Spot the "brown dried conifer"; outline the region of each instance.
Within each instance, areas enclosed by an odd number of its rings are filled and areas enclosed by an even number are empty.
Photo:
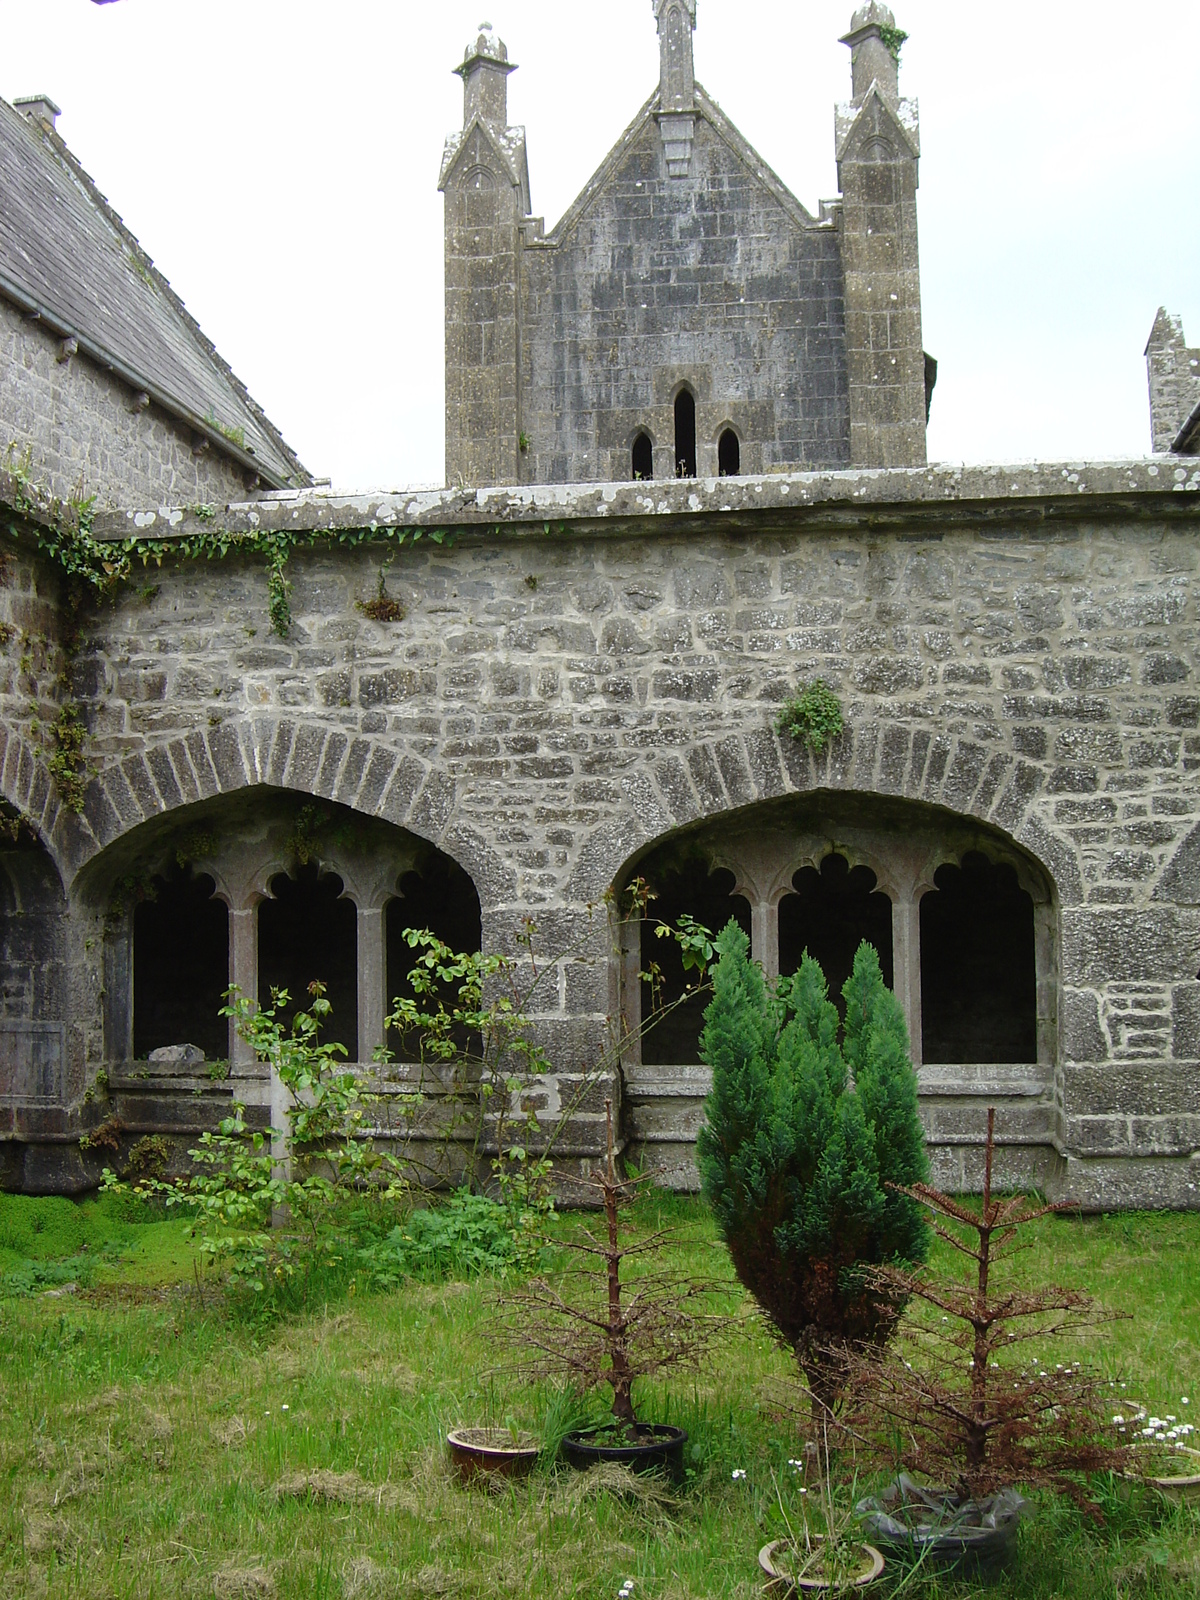
[[[842,1425],[910,1472],[951,1488],[965,1500],[977,1501],[1010,1486],[1053,1488],[1066,1493],[1095,1516],[1099,1512],[1086,1490],[1086,1475],[1128,1468],[1132,1453],[1114,1429],[1111,1385],[1078,1361],[1055,1363],[1030,1353],[1117,1319],[1083,1293],[1058,1286],[1030,1289],[997,1285],[994,1270],[1028,1245],[1018,1240],[1019,1231],[1045,1216],[1073,1209],[1066,1204],[1034,1204],[1022,1196],[997,1200],[992,1192],[996,1113],[989,1109],[983,1196],[979,1210],[923,1183],[904,1191],[928,1207],[936,1234],[974,1264],[967,1282],[947,1281],[927,1269],[876,1268],[875,1280],[899,1300],[923,1302],[940,1320],[907,1318],[908,1340],[893,1350],[864,1350],[852,1360],[854,1404]]]
[[[631,1240],[620,1218],[639,1182],[623,1179],[617,1174],[613,1139],[611,1102],[607,1102],[607,1157],[602,1169],[592,1177],[572,1181],[602,1205],[605,1225],[601,1234],[583,1226],[578,1237],[557,1242],[584,1258],[586,1264],[559,1285],[535,1278],[526,1290],[506,1296],[509,1341],[518,1354],[518,1364],[528,1377],[563,1377],[580,1392],[611,1385],[613,1418],[633,1436],[639,1427],[633,1396],[635,1382],[675,1367],[696,1365],[722,1320],[705,1313],[703,1302],[711,1287],[689,1279],[648,1272],[628,1281],[621,1272],[625,1262],[656,1253],[670,1235],[665,1229]]]

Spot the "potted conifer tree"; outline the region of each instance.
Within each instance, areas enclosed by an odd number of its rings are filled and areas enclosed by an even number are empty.
[[[608,1388],[611,1418],[598,1427],[566,1433],[561,1452],[571,1465],[585,1469],[609,1461],[637,1471],[660,1470],[681,1479],[687,1431],[674,1425],[645,1423],[635,1408],[635,1387],[640,1380],[683,1366],[696,1366],[715,1331],[718,1320],[703,1311],[709,1286],[648,1269],[631,1276],[630,1264],[657,1255],[667,1235],[659,1230],[639,1234],[622,1216],[640,1181],[621,1179],[616,1167],[611,1102],[607,1102],[607,1158],[594,1176],[574,1180],[582,1198],[603,1208],[603,1229],[582,1225],[576,1236],[559,1242],[583,1263],[578,1271],[555,1279],[535,1278],[526,1290],[506,1297],[510,1313],[509,1342],[521,1352],[517,1362],[530,1377],[559,1377],[578,1393]]]
[[[1010,1556],[1025,1503],[1017,1488],[1051,1489],[1068,1494],[1086,1513],[1100,1517],[1090,1484],[1094,1476],[1128,1470],[1135,1452],[1125,1433],[1114,1435],[1110,1384],[1079,1361],[1036,1356],[1114,1319],[1083,1292],[1060,1286],[1027,1286],[1004,1271],[1012,1256],[1024,1248],[1020,1232],[1041,1219],[1072,1207],[994,1195],[995,1111],[988,1110],[983,1196],[976,1203],[950,1196],[922,1182],[909,1195],[929,1209],[935,1231],[967,1267],[958,1277],[884,1264],[873,1274],[881,1290],[923,1304],[931,1314],[907,1327],[904,1345],[856,1354],[850,1387],[857,1400],[841,1419],[858,1440],[905,1469],[884,1496],[859,1504],[872,1535],[884,1549],[922,1555],[936,1564],[1001,1563]]]

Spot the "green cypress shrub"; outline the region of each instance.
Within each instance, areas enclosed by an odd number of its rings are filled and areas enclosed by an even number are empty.
[[[761,1305],[780,1338],[797,1354],[817,1406],[834,1406],[839,1394],[840,1351],[852,1345],[886,1343],[902,1307],[869,1271],[883,1264],[917,1265],[927,1257],[931,1237],[918,1202],[888,1187],[925,1181],[929,1172],[903,1013],[883,980],[876,951],[864,941],[843,992],[847,1014],[843,1029],[820,967],[806,952],[799,973],[770,989],[742,931],[732,921],[718,940],[713,998],[706,1012],[701,1054],[714,1074],[697,1152],[703,1186],[740,1280]]]

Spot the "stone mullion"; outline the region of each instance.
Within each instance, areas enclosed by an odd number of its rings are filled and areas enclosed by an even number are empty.
[[[1054,1065],[1058,1059],[1058,978],[1055,959],[1055,943],[1056,921],[1053,906],[1046,902],[1034,902],[1036,1002],[1036,1032],[1037,1062],[1041,1065]]]
[[[358,1059],[360,1063],[372,1063],[385,1041],[386,993],[386,921],[384,907],[358,905],[357,910],[357,953]]]
[[[779,975],[779,930],[778,899],[756,896],[750,897],[751,911],[751,951],[753,958],[760,963],[768,980],[776,980]]]
[[[641,1065],[641,1038],[643,1022],[641,973],[643,965],[642,952],[642,930],[648,925],[643,919],[631,919],[620,923],[620,1006],[618,1014],[622,1060],[634,1065]]]
[[[229,972],[230,985],[257,1007],[259,978],[258,971],[258,923],[257,902],[246,906],[230,909]],[[229,1053],[231,1065],[235,1071],[252,1068],[256,1061],[254,1050],[238,1033],[235,1022],[231,1017],[229,1024]]]
[[[921,980],[920,901],[924,886],[920,885],[900,893],[892,901],[893,958],[894,991],[903,1011],[909,1032],[911,1059],[918,1067],[923,1061],[922,1033]]]
[[[127,913],[116,928],[110,930],[104,944],[104,1016],[106,1051],[108,1058],[122,1063],[134,1057],[134,1012],[133,997],[135,952],[134,945],[134,921],[132,913]]]

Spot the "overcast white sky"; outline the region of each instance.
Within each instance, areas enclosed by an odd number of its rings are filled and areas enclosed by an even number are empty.
[[[309,468],[344,488],[442,482],[442,201],[435,188],[444,135],[461,124],[461,82],[450,71],[485,14],[521,67],[511,80],[510,116],[527,125],[534,207],[552,226],[658,81],[657,43],[650,0],[421,0],[47,0],[0,0],[0,95],[46,92],[64,108],[59,130]],[[1150,448],[1142,351],[1158,304],[1183,314],[1191,344],[1200,343],[1200,99],[1192,0],[1008,0],[1002,7],[951,0],[900,0],[897,21],[908,30],[901,85],[921,100],[923,149],[920,221],[926,346],[941,362],[929,442],[934,460],[1137,456]],[[699,0],[697,77],[807,206],[836,193],[832,105],[849,94],[848,53],[840,43],[854,0]]]

